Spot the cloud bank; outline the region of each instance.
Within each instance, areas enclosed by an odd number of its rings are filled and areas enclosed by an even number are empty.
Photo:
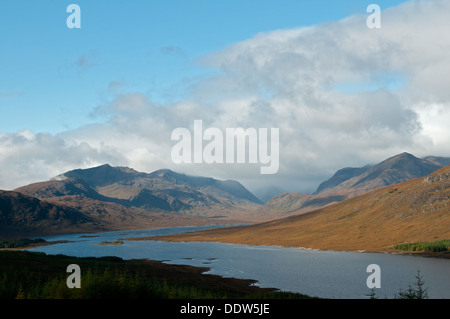
[[[198,63],[216,70],[216,75],[195,82],[183,100],[165,105],[152,102],[144,92],[112,93],[110,102],[93,111],[107,117],[108,121],[53,135],[24,131],[0,135],[0,188],[11,189],[31,182],[48,179],[70,169],[89,167],[106,163],[113,165],[129,166],[146,173],[163,167],[190,174],[238,180],[255,192],[262,185],[277,187],[284,191],[313,192],[318,184],[339,168],[374,163],[404,151],[420,156],[433,155],[450,156],[450,76],[450,36],[449,1],[413,1],[382,11],[381,29],[367,29],[365,15],[349,17],[343,20],[308,27],[258,34],[251,38],[199,59]],[[259,174],[259,165],[241,164],[174,164],[171,160],[171,132],[178,127],[192,128],[195,119],[203,121],[205,127],[280,128],[280,169],[276,175],[264,176]]]

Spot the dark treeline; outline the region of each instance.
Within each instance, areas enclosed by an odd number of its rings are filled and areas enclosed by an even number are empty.
[[[406,243],[402,244],[398,244],[393,247],[396,249],[406,251],[417,251],[436,252],[440,252],[449,251],[450,245],[450,240],[438,240],[440,241],[428,242]]]

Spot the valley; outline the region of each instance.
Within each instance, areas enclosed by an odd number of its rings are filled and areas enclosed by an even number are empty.
[[[310,212],[257,224],[222,228],[193,233],[189,233],[149,238],[146,240],[183,241],[208,241],[255,245],[277,245],[285,247],[295,247],[324,250],[386,252],[396,252],[394,245],[405,243],[424,242],[450,239],[450,165],[427,176],[380,188],[329,206]]]

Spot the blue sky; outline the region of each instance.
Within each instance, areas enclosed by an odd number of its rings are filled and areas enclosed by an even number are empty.
[[[450,2],[446,0],[200,0],[108,0],[2,0],[0,8],[0,189],[8,189],[47,179],[73,169],[91,167],[107,163],[114,166],[128,166],[145,173],[164,168],[188,174],[238,180],[251,190],[267,186],[289,191],[313,192],[320,183],[342,167],[360,167],[405,152],[421,157],[430,155],[450,157],[450,93],[449,89],[450,53]],[[280,128],[280,166],[277,174],[262,176],[259,172],[260,165],[176,164],[171,160],[171,132],[178,127],[191,128],[194,120],[202,120],[205,128]],[[67,29],[67,8],[72,2],[81,6],[81,29]],[[373,2],[381,7],[381,29],[367,28],[367,7]]]
[[[348,0],[333,1],[327,0],[304,1],[242,0],[221,1],[211,0],[121,1],[115,0],[63,1],[43,0],[39,1],[11,0],[0,3],[0,34],[1,38],[0,63],[0,109],[3,115],[0,119],[0,132],[11,132],[27,129],[34,131],[54,134],[77,128],[85,124],[106,120],[95,112],[96,108],[108,103],[116,93],[141,92],[154,102],[169,103],[182,99],[189,85],[215,72],[203,66],[197,61],[200,57],[222,49],[234,43],[248,39],[259,33],[319,24],[324,22],[338,20],[353,14],[365,14],[366,6],[374,1]],[[66,25],[66,7],[72,2],[81,6],[82,29],[68,29]],[[384,9],[402,1],[376,1]]]

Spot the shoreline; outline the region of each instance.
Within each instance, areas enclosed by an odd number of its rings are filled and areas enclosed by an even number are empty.
[[[262,246],[269,246],[283,248],[292,248],[309,251],[349,252],[354,253],[380,253],[394,255],[399,255],[408,256],[429,258],[450,259],[450,251],[442,252],[414,251],[404,251],[392,249],[386,250],[344,249],[340,250],[334,249],[323,249],[300,246],[293,246],[280,244],[260,243],[230,242],[204,239],[196,240],[180,240],[175,237],[180,237],[184,235],[188,236],[202,231],[185,232],[166,235],[141,237],[123,238],[118,238],[111,242],[103,242],[96,245],[120,245],[112,242],[117,241],[152,241],[175,242],[204,242],[219,243],[233,245]],[[42,246],[47,246],[57,244],[74,242],[75,241],[61,240],[56,241],[46,241],[29,245],[25,247],[7,248],[0,248],[0,251],[17,250],[27,250]],[[223,226],[219,226],[216,224],[211,224],[211,229],[207,229],[206,231],[216,228],[224,228],[237,225],[233,224],[224,224]],[[125,229],[123,230],[112,230],[112,232],[132,231],[131,229]],[[189,226],[175,226],[175,228],[183,228],[196,227],[188,225]],[[98,237],[94,235],[86,235],[86,233],[81,233],[79,234],[88,237]],[[161,227],[161,229],[168,228],[174,228],[172,227]],[[111,232],[109,231],[102,231],[98,233]],[[145,229],[134,229],[137,230],[147,230]],[[87,233],[90,234],[97,234],[95,233]]]
[[[48,246],[56,244],[70,243],[74,241],[63,240],[59,240],[57,241],[50,241],[52,242],[46,241],[43,242],[27,245],[28,246],[9,248],[0,248],[0,251],[16,251],[32,249],[38,247],[44,246]]]

